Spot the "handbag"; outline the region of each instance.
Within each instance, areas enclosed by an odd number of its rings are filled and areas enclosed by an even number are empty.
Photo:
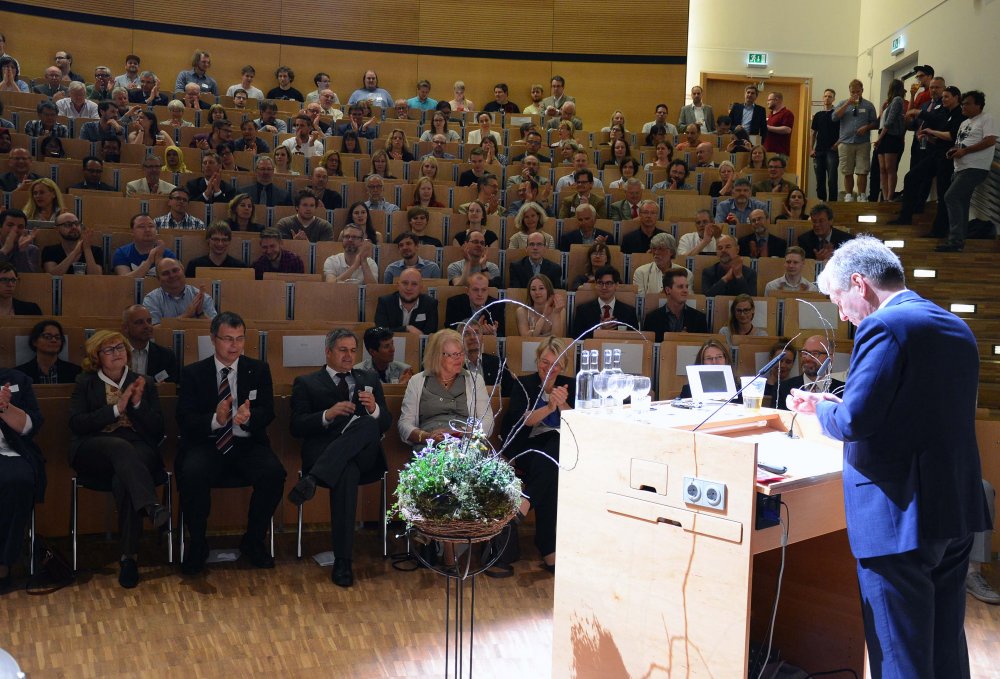
[[[40,536],[34,536],[35,544],[35,565],[34,574],[29,579],[26,589],[28,595],[45,595],[53,593],[75,582],[75,574],[70,564],[62,553]]]

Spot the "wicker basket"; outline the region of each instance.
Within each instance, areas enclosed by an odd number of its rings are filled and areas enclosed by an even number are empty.
[[[431,538],[439,541],[450,542],[472,543],[487,541],[499,534],[503,529],[516,515],[516,506],[507,515],[499,519],[486,522],[469,520],[426,520],[414,515],[404,512],[413,525],[421,532]]]

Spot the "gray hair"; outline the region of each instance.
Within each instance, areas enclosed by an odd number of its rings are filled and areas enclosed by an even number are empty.
[[[156,78],[156,77],[155,73],[149,70],[145,70],[139,73],[140,77],[140,78],[145,77],[149,77]]]
[[[630,177],[625,183],[625,187],[626,189],[630,187],[637,186],[644,189],[642,181],[635,177]]]
[[[841,245],[827,263],[816,281],[822,293],[829,295],[834,291],[844,291],[850,287],[850,278],[852,274],[859,273],[869,280],[874,286],[884,290],[899,290],[905,287],[905,271],[899,257],[879,239],[869,235],[861,235]]]
[[[265,161],[270,162],[273,166],[274,162],[273,159],[269,156],[265,154],[260,154],[254,157],[253,165],[253,169],[256,171],[261,163]]]
[[[76,81],[72,81],[68,86],[68,91],[72,92],[81,90],[86,91],[86,87],[82,82]]]
[[[643,199],[638,203],[637,209],[640,210],[648,204],[654,205],[657,209],[659,214],[659,205],[657,201],[650,199]]]
[[[675,238],[671,234],[665,233],[659,233],[654,235],[650,242],[650,249],[654,248],[665,247],[670,249],[674,254],[677,251]]]
[[[576,214],[578,214],[582,211],[587,211],[592,212],[597,217],[597,212],[596,208],[592,205],[588,203],[581,203],[576,210]]]
[[[183,111],[185,107],[180,100],[175,99],[170,101],[167,105],[167,109],[171,111],[179,110]]]
[[[327,333],[325,340],[325,350],[332,351],[339,340],[346,338],[353,338],[357,347],[359,345],[358,339],[355,333],[348,329],[344,328],[337,328]]]

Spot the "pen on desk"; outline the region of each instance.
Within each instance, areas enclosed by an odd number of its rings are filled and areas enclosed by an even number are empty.
[[[784,474],[787,470],[787,466],[776,466],[758,462],[757,466],[762,469],[766,471],[770,472],[774,474]]]

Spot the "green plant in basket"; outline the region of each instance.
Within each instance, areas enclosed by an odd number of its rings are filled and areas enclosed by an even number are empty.
[[[459,437],[446,436],[437,443],[430,442],[401,470],[396,494],[397,500],[392,509],[394,515],[402,517],[409,527],[416,526],[422,530],[436,532],[434,528],[456,523],[498,525],[497,531],[512,518],[521,499],[521,481],[517,478],[511,465],[493,451],[481,430],[476,430],[467,436]]]

